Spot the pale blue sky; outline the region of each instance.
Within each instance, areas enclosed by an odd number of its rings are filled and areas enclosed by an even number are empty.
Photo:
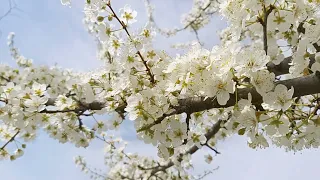
[[[100,62],[96,58],[95,41],[84,29],[82,23],[82,0],[73,0],[78,2],[71,8],[62,6],[58,0],[15,0],[21,12],[16,10],[9,16],[0,22],[0,29],[2,33],[0,40],[0,62],[12,64],[6,44],[7,34],[12,31],[16,33],[16,43],[22,54],[33,59],[36,64],[51,65],[57,64],[63,67],[84,70],[89,70],[99,66]],[[257,180],[279,180],[292,180],[309,179],[318,177],[318,162],[320,162],[319,150],[310,150],[297,153],[286,153],[283,149],[271,148],[263,150],[253,150],[247,147],[245,138],[239,137],[234,137],[218,144],[218,149],[222,154],[215,158],[211,165],[207,165],[203,160],[204,150],[194,155],[194,159],[197,174],[206,169],[211,169],[218,166],[221,168],[205,179],[228,180]],[[89,164],[95,167],[103,169],[103,143],[95,142],[88,149],[77,148],[69,144],[60,144],[56,141],[50,139],[45,133],[40,133],[38,138],[33,142],[28,144],[24,156],[16,161],[0,161],[0,180],[69,180],[73,179],[82,180],[90,179],[74,166],[73,157],[79,155],[85,156]],[[179,26],[180,14],[188,11],[191,7],[192,0],[152,0],[156,5],[156,19],[159,25],[163,27]],[[140,152],[147,155],[155,155],[156,151],[151,145],[146,145],[136,140],[132,122],[126,122],[119,132],[125,140],[129,140],[129,151]],[[212,45],[219,44],[216,31],[223,28],[225,24],[218,16],[212,23],[200,32],[200,39],[204,41],[207,48],[211,49]],[[158,37],[156,47],[160,49],[164,49],[174,53],[174,51],[169,49],[169,45],[175,42],[186,42],[195,39],[194,34],[187,32],[183,32],[177,36],[169,39]],[[142,0],[112,0],[118,8],[127,3],[137,10],[139,22],[137,26],[141,25],[146,21]],[[0,15],[4,14],[8,7],[7,0],[0,0]],[[87,122],[92,121],[88,117]]]

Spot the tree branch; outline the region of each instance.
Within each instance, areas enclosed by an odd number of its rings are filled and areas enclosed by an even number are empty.
[[[140,51],[138,49],[137,53],[140,58],[142,61],[146,69],[148,75],[150,79],[151,84],[155,84],[156,83],[155,80],[154,75],[151,71],[150,67],[148,66],[147,62],[143,57]],[[109,0],[107,4],[107,5],[111,11],[113,15],[120,24],[125,31],[130,40],[132,40],[131,36],[127,28],[127,25],[122,21],[121,21],[113,9],[111,5],[111,4],[110,0]]]
[[[319,47],[318,43],[313,43],[313,45],[317,52],[320,52],[320,45]]]
[[[207,141],[205,144],[201,144],[207,147],[213,151],[217,154],[221,154],[221,153],[209,145]]]
[[[298,97],[306,95],[320,93],[320,73],[318,70],[315,74],[303,77],[288,80],[280,81],[276,82],[276,84],[282,84],[288,87],[294,87],[295,91],[294,92],[293,97]],[[196,112],[210,109],[215,108],[224,107],[228,107],[234,105],[236,99],[234,94],[232,94],[229,100],[226,105],[219,105],[216,98],[209,98],[205,99],[204,97],[191,98],[183,99],[179,101],[180,106],[176,108],[177,113],[188,112]],[[252,97],[252,104],[260,104],[263,102],[262,97],[255,89],[251,88],[238,89],[238,98],[241,99],[243,98],[248,99],[248,93],[251,93]],[[219,131],[222,120],[219,120],[205,136],[208,140],[214,137],[217,132]],[[153,176],[160,171],[164,171],[174,165],[174,161],[169,161],[166,165],[162,165],[157,167],[151,172],[150,176]],[[183,155],[189,154],[193,154],[200,149],[196,146],[192,146],[188,151],[183,154],[180,154],[180,157],[178,159],[181,163]]]
[[[248,99],[248,94],[250,93],[252,97],[252,105],[260,105],[263,101],[262,96],[253,88],[243,88],[237,90],[237,98],[236,98],[236,94],[230,94],[230,98],[226,104],[227,105],[220,105],[215,97],[211,97],[207,98],[203,97],[192,97],[178,100],[179,105],[174,107],[175,110],[171,113],[165,114],[152,123],[147,125],[140,128],[137,132],[141,132],[149,129],[155,125],[161,123],[165,118],[176,114],[187,113],[192,114],[192,113],[211,109],[216,108],[221,108],[230,107],[235,105],[237,99]],[[318,71],[314,74],[310,75],[293,79],[278,81],[274,85],[282,84],[289,88],[294,87],[294,92],[293,97],[298,97],[302,96],[315,94],[320,93],[320,72]],[[96,110],[100,110],[105,107],[105,103],[96,101],[90,103],[82,103],[83,106],[77,111]],[[115,111],[124,113],[124,111],[126,104],[124,104],[115,109],[117,110]],[[54,105],[55,99],[49,99],[46,106]],[[78,110],[65,110],[65,112],[76,111]],[[52,111],[52,113],[57,113],[60,111]],[[51,111],[46,110],[48,114]]]
[[[288,57],[286,57],[280,64],[276,65],[274,63],[270,62],[267,65],[267,69],[271,72],[272,72],[277,76],[285,74],[287,74],[289,73],[289,69],[291,65],[290,64],[292,60],[292,56]],[[310,63],[309,62],[309,67],[311,67],[314,62],[315,64],[315,56],[316,55],[313,54],[309,55]]]
[[[219,131],[222,120],[219,120],[205,135],[206,138],[209,139],[213,138],[218,131]],[[169,168],[173,166],[174,164],[174,162],[173,161],[169,161],[166,165],[162,165],[162,166],[155,167],[155,169],[151,171],[150,177],[155,175],[155,174],[159,172],[164,171]],[[185,155],[189,154],[193,154],[199,150],[199,148],[195,145],[194,144],[189,150],[184,153],[179,155],[178,160],[180,162],[182,161],[182,157]]]
[[[179,106],[176,107],[177,114],[185,112],[197,112],[207,110],[214,108],[222,108],[229,107],[235,105],[236,101],[236,94],[230,94],[230,98],[226,104],[227,105],[220,105],[215,97],[210,97],[206,99],[203,97],[195,97],[184,99],[179,100]],[[289,88],[294,87],[294,92],[293,97],[309,95],[313,94],[320,93],[320,72],[318,71],[314,74],[310,75],[293,79],[285,80],[276,82],[275,85],[282,84]],[[252,94],[252,105],[260,105],[263,101],[262,96],[253,88],[244,88],[242,89],[238,89],[238,100],[243,99],[248,99],[248,93]]]
[[[16,137],[20,132],[20,130],[19,130],[9,139],[10,140],[6,142],[0,149],[0,151],[4,150],[4,149],[10,142],[14,141],[14,140]]]
[[[267,55],[268,53],[268,45],[267,38],[268,40],[267,34],[268,36],[267,31],[267,26],[268,20],[267,22],[269,14],[273,11],[274,7],[271,5],[268,10],[264,3],[263,5],[263,9],[264,15],[263,20],[260,18],[259,20],[261,24],[263,27],[263,34],[264,50]]]
[[[197,15],[192,17],[193,19],[186,24],[181,28],[175,30],[175,32],[180,32],[187,29],[187,28],[191,27],[192,30],[194,30],[198,42],[200,42],[197,33],[197,29],[195,28],[199,23],[198,21],[205,15],[213,15],[218,10],[211,12],[205,12],[214,4],[212,3],[216,3],[220,4],[221,3],[217,0],[209,0],[205,6],[198,9],[198,13]],[[162,33],[165,33],[162,28],[159,27],[155,21],[154,18],[152,11],[153,10],[150,10],[148,6],[151,6],[150,0],[145,0],[146,7],[148,16],[149,22],[151,22],[158,31]]]
[[[8,0],[9,6],[9,8],[6,13],[3,14],[5,15],[0,16],[0,21],[10,14],[12,11],[12,10],[16,8],[17,6],[14,1],[10,0]]]
[[[72,112],[76,112],[90,110],[100,110],[105,107],[105,103],[96,101],[94,101],[90,103],[80,102],[81,106],[80,107],[75,109],[57,110],[45,110],[41,112],[45,113],[57,113]],[[47,101],[46,106],[54,106],[55,104],[56,98],[51,98]],[[118,106],[124,109],[126,107]]]
[[[194,180],[200,180],[204,178],[208,175],[213,173],[214,171],[219,169],[219,167],[218,167],[216,168],[215,168],[209,171],[205,171],[204,174],[200,175],[197,179]]]

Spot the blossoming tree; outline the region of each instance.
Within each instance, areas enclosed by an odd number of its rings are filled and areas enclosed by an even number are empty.
[[[111,0],[87,0],[84,4],[84,24],[89,33],[98,40],[99,59],[104,60],[104,66],[93,72],[81,73],[60,68],[33,65],[32,60],[21,55],[15,46],[13,33],[9,35],[8,42],[12,56],[19,68],[15,68],[0,64],[0,141],[0,159],[15,159],[22,156],[27,142],[33,140],[41,128],[60,143],[72,142],[78,147],[87,147],[93,139],[98,138],[106,143],[106,165],[110,168],[106,174],[99,174],[88,168],[83,158],[76,158],[76,162],[84,171],[90,171],[94,178],[107,179],[196,179],[188,169],[191,165],[190,157],[204,146],[212,150],[212,154],[220,154],[214,146],[221,140],[236,134],[248,136],[248,146],[252,148],[267,148],[271,144],[290,151],[298,151],[308,148],[318,148],[320,144],[320,119],[319,115],[320,103],[320,19],[320,0],[195,0],[191,12],[183,17],[183,29],[163,30],[156,25],[149,0],[145,0],[149,21],[145,26],[139,29],[133,29],[132,24],[136,22],[137,12],[126,5],[119,10],[115,10]],[[197,31],[206,25],[216,12],[227,20],[229,26],[220,33],[221,44],[209,50],[204,48],[198,43],[188,44],[188,53],[171,57],[164,52],[153,48],[153,39],[157,32],[170,36],[183,30]],[[126,143],[121,140],[106,136],[105,132],[119,128],[123,121],[134,121],[137,137],[146,143],[157,147],[159,159],[146,158],[138,154],[131,154],[125,151]],[[89,116],[96,124],[92,126],[84,124],[81,118]],[[111,120],[96,120],[95,114],[111,116]],[[71,6],[71,0],[61,0],[63,5]],[[213,157],[208,153],[206,160],[209,164]]]

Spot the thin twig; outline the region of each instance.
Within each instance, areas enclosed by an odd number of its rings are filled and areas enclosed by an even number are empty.
[[[0,16],[0,21],[9,15],[12,11],[12,10],[16,8],[17,6],[14,1],[10,0],[8,0],[9,5],[9,9],[7,11],[4,15]]]
[[[20,132],[20,130],[19,130],[13,135],[15,136],[13,136],[9,139],[10,140],[6,142],[0,149],[0,151],[4,150],[4,149],[10,142],[14,141],[14,140],[16,137]]]
[[[120,19],[115,12],[112,7],[110,1],[108,1],[107,5],[113,14],[113,15],[123,28],[130,39],[131,39],[131,36],[127,28],[127,25],[122,21]],[[155,84],[155,79],[153,73],[152,74],[151,70],[147,64],[147,62],[143,57],[140,51],[138,49],[137,53],[140,58],[142,61],[146,69],[147,73],[150,78],[150,82],[153,84]]]
[[[203,145],[214,151],[216,154],[221,154],[221,153],[212,147],[206,142],[205,144],[201,144]]]
[[[267,10],[267,8],[263,3],[263,20],[260,18],[258,18],[258,22],[259,21],[263,28],[263,38],[264,50],[267,55],[268,53],[268,39],[267,35],[268,37],[267,31],[268,17],[273,10],[274,8],[271,4]]]

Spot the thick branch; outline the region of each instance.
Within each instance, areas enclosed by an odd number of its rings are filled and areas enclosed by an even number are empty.
[[[275,64],[270,62],[270,63],[267,64],[267,69],[271,72],[272,72],[277,76],[285,74],[288,74],[289,72],[290,64],[292,60],[292,59],[291,55],[290,57],[286,57],[280,64],[276,65]],[[309,67],[313,66],[312,65],[315,61],[315,56],[313,53],[312,56],[311,54],[309,58],[310,60]]]
[[[190,112],[197,112],[207,110],[214,108],[222,108],[229,107],[235,105],[236,101],[236,94],[231,94],[229,100],[226,105],[220,105],[217,101],[215,97],[212,97],[205,99],[205,97],[196,97],[184,99],[179,100],[179,105],[176,109],[177,113]],[[320,73],[318,70],[316,73],[308,76],[293,79],[285,80],[276,82],[275,84],[282,84],[289,88],[294,87],[294,92],[293,97],[296,97],[308,95],[320,93]],[[263,101],[262,96],[253,88],[244,88],[242,89],[238,89],[238,99],[248,99],[248,93],[251,93],[252,97],[252,105],[260,105]]]
[[[81,102],[81,106],[78,108],[71,110],[72,109],[62,110],[45,110],[42,112],[47,113],[55,113],[72,112],[76,112],[90,110],[100,110],[105,107],[105,103],[100,102],[96,101],[95,101],[91,103],[87,103]],[[49,106],[54,106],[55,104],[56,99],[55,98],[51,98],[47,101],[46,105]],[[126,107],[120,107],[124,109]]]
[[[287,80],[281,81],[276,82],[276,84],[283,84],[289,88],[294,87],[295,91],[294,92],[293,97],[298,97],[313,94],[320,93],[320,73],[318,70],[315,74],[311,75],[294,79]],[[236,99],[234,94],[232,94],[229,100],[226,105],[219,105],[216,98],[210,98],[204,99],[203,97],[195,98],[191,98],[183,99],[179,101],[180,106],[177,109],[177,113],[188,112],[186,113],[195,112],[216,108],[234,106]],[[241,98],[248,99],[248,93],[251,93],[252,97],[252,104],[260,104],[263,102],[262,97],[255,89],[251,88],[238,89],[238,98],[243,99]],[[218,132],[220,128],[221,120],[219,120],[206,135],[205,135],[207,139],[211,139]],[[151,172],[151,176],[153,176],[160,171],[164,171],[175,164],[171,161],[166,164],[167,165],[158,166]],[[192,146],[186,153],[180,155],[179,160],[181,162],[183,155],[188,154],[193,154],[200,149],[196,146]]]
[[[168,114],[165,114],[152,123],[141,128],[137,132],[141,132],[150,128],[155,125],[160,123],[167,117],[176,114],[186,113],[193,114],[191,113],[207,110],[214,108],[223,108],[227,107],[234,106],[236,102],[236,94],[230,94],[230,98],[226,104],[227,105],[220,105],[217,101],[215,97],[211,97],[207,98],[203,97],[194,97],[183,99],[178,100],[179,105],[175,107],[175,111]],[[297,97],[314,94],[320,93],[320,72],[317,71],[316,74],[314,74],[307,76],[286,80],[276,82],[275,85],[279,84],[283,84],[289,88],[294,87],[294,93],[293,97]],[[252,105],[260,105],[263,101],[262,96],[253,88],[244,88],[242,89],[238,89],[237,94],[238,100],[243,99],[248,99],[248,93],[252,94]],[[95,101],[89,104],[83,103],[79,110],[83,111],[90,110],[100,110],[105,107],[105,103]],[[126,105],[122,105],[115,109],[118,112],[124,113]],[[54,105],[55,99],[49,99],[46,105]],[[71,111],[66,110],[67,112]],[[78,110],[71,110],[76,111]]]

